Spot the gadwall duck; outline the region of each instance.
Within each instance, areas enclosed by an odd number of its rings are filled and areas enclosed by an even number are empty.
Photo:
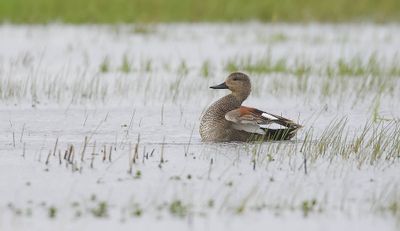
[[[205,112],[202,117],[200,125],[200,134],[203,141],[221,142],[232,141],[242,141],[246,142],[251,141],[286,140],[291,139],[302,126],[288,119],[250,107],[241,106],[243,102],[249,95],[251,91],[251,85],[249,77],[245,73],[236,72],[229,75],[225,82],[215,86],[211,86],[212,89],[229,89],[232,93],[223,97],[211,105]],[[267,126],[274,123],[284,127],[284,128],[275,129],[267,128]]]

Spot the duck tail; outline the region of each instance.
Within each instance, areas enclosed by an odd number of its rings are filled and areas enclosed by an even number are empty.
[[[298,130],[302,128],[303,126],[293,122],[294,121],[290,121],[288,124],[286,120],[284,125],[279,123],[279,124],[283,126],[285,126],[288,128],[276,129],[265,128],[262,130],[264,130],[266,134],[264,139],[267,140],[289,140],[293,138],[296,134]]]

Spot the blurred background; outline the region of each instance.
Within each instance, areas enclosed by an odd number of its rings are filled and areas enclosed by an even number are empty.
[[[189,0],[73,0],[0,0],[0,22],[19,23],[44,23],[53,22],[76,23],[126,23],[139,22],[143,23],[162,22],[218,22],[255,20],[267,22],[311,22],[315,21],[322,22],[392,22],[400,20],[400,0],[273,0],[255,0],[251,1],[243,0],[205,0],[201,1]]]

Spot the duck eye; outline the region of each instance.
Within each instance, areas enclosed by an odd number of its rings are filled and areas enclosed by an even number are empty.
[[[234,81],[238,81],[240,79],[236,78],[233,78]]]

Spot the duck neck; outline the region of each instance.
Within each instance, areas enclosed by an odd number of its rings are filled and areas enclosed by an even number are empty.
[[[232,92],[231,95],[233,96],[241,103],[245,100],[246,100],[250,93],[251,92],[247,92],[241,91],[243,92]]]

